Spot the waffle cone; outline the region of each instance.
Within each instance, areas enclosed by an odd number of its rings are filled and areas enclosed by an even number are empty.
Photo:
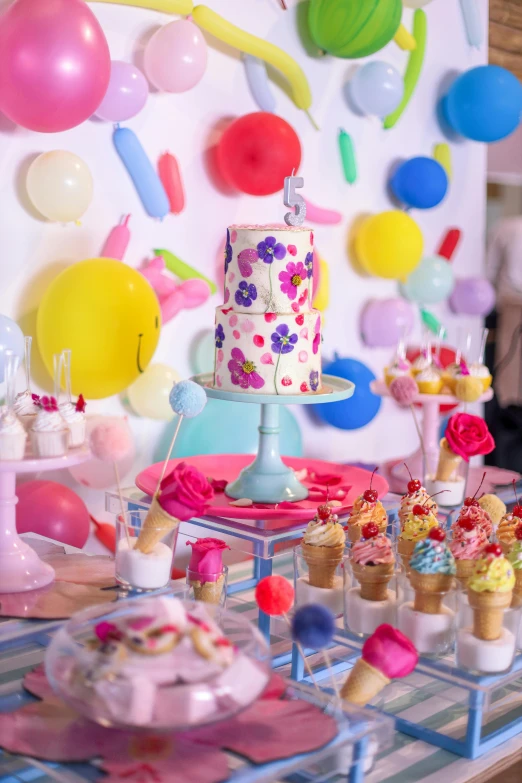
[[[301,545],[303,557],[308,566],[309,572],[309,582],[310,586],[331,589],[335,586],[335,573],[345,551],[344,543],[334,547],[317,546],[309,545],[303,541]]]
[[[473,635],[477,638],[490,641],[500,638],[502,629],[504,610],[510,606],[512,598],[512,591],[502,592],[477,592],[468,588],[468,597],[469,603],[473,610]]]
[[[341,694],[342,698],[353,704],[360,706],[364,706],[384,688],[391,681],[386,677],[377,669],[360,658],[353,667],[341,690]]]
[[[499,542],[502,549],[503,555],[506,556],[508,555],[512,547],[513,543],[512,541],[507,542],[505,541],[500,540]]]
[[[386,601],[388,597],[388,584],[393,575],[395,566],[393,562],[384,564],[372,565],[362,565],[352,562],[352,570],[355,577],[360,585],[360,594],[363,599],[373,601]]]
[[[445,574],[422,574],[411,568],[409,575],[410,583],[415,592],[414,610],[428,614],[441,614],[443,596],[451,589],[453,582],[453,576]]]
[[[455,559],[456,571],[456,576],[461,585],[465,588],[470,578],[474,572],[476,564],[476,560],[468,559]]]
[[[416,542],[406,539],[398,538],[397,550],[401,558],[402,563],[407,574],[409,573],[409,562],[413,553]]]
[[[522,569],[514,569],[514,572],[516,581],[515,585],[513,589],[513,594],[511,604],[512,607],[518,607],[522,605]]]
[[[190,586],[193,588],[195,600],[216,605],[220,603],[223,589],[224,575],[220,575],[217,581],[213,582],[189,581]]]
[[[440,440],[440,449],[436,477],[436,481],[448,481],[458,468],[462,460],[462,458],[454,453],[450,448],[445,437]]]
[[[176,528],[181,523],[178,519],[168,514],[160,505],[157,498],[154,497],[144,522],[137,541],[135,549],[147,554],[153,551],[156,546],[168,532]]]

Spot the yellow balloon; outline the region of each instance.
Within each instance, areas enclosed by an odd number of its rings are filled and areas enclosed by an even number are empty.
[[[355,239],[355,249],[357,257],[362,267],[369,273],[376,276],[389,279],[405,279],[417,266],[421,259],[423,250],[423,236],[421,230],[413,218],[404,212],[396,210],[382,212],[367,218],[362,224]]]
[[[192,0],[88,0],[91,2],[104,2],[114,4],[120,4],[156,10],[164,13],[184,15],[188,15],[192,12],[193,6]]]
[[[127,389],[127,394],[130,405],[136,414],[143,417],[170,421],[175,415],[169,403],[169,396],[174,384],[182,379],[175,370],[167,365],[158,363],[149,365],[145,372]]]
[[[73,394],[81,393],[87,398],[104,398],[124,391],[147,367],[157,346],[161,325],[160,306],[152,287],[140,273],[120,261],[103,258],[95,258],[76,263],[59,274],[46,291],[40,304],[37,316],[37,338],[41,355],[49,373],[53,373],[53,355],[65,349],[72,349],[71,366]]]
[[[320,272],[319,275],[319,285],[313,301],[313,307],[323,312],[328,308],[329,304],[330,289],[329,270],[327,262],[319,257]]]
[[[91,203],[93,195],[93,180],[89,169],[83,160],[71,152],[56,150],[39,155],[31,164],[27,174],[26,185],[29,198],[37,210],[50,221],[66,223],[79,220]]]

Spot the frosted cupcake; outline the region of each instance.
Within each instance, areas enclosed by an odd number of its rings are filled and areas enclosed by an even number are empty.
[[[477,362],[470,365],[469,372],[471,376],[480,380],[482,384],[483,390],[485,392],[490,388],[492,381],[492,377],[490,372],[486,365]]]
[[[443,386],[443,382],[441,374],[433,365],[430,365],[417,375],[415,380],[416,380],[419,391],[422,394],[439,394]]]
[[[15,399],[13,407],[14,412],[21,422],[27,432],[30,430],[36,418],[38,411],[39,396],[28,392],[21,392]]]
[[[413,479],[410,472],[410,480],[407,485],[407,493],[402,497],[398,514],[402,530],[402,528],[408,515],[413,511],[414,506],[421,506],[429,508],[435,516],[438,512],[438,507],[436,502],[431,498],[419,479]],[[406,468],[409,470],[406,464]]]
[[[16,415],[15,415],[7,409],[0,414],[0,461],[9,461],[22,460],[24,457],[27,435],[23,425]]]
[[[411,369],[413,376],[415,377],[428,368],[432,363],[431,358],[428,354],[427,349],[423,349],[413,362]]]
[[[385,381],[388,387],[395,378],[407,375],[411,375],[411,365],[409,361],[403,357],[396,357],[392,363],[387,367],[385,369]]]
[[[448,544],[452,554],[455,559],[457,578],[462,585],[466,586],[469,579],[474,572],[476,563],[475,562],[482,554],[489,541],[483,529],[470,519],[465,517],[460,517],[457,523],[452,528],[452,541]]]
[[[397,542],[397,549],[405,569],[409,571],[409,562],[413,553],[416,544],[427,537],[431,529],[438,526],[438,521],[436,516],[432,513],[431,509],[417,504],[407,516]]]
[[[378,499],[378,494],[376,490],[372,489],[372,483],[375,469],[370,480],[370,487],[357,497],[353,505],[352,513],[348,521],[348,537],[351,542],[358,541],[362,535],[362,528],[367,524],[371,522],[376,525],[380,533],[385,533],[386,531],[388,520],[386,512],[382,504]]]
[[[85,411],[86,403],[81,393],[76,403],[68,402],[64,403],[59,406],[59,412],[65,422],[69,432],[69,446],[72,448],[80,447],[85,443],[86,429]]]
[[[318,506],[316,517],[308,523],[301,544],[302,552],[309,569],[309,584],[314,587],[332,589],[335,585],[335,572],[343,557],[346,544],[344,529],[328,504]]]
[[[40,399],[40,408],[35,421],[31,429],[31,440],[33,451],[35,456],[44,458],[49,457],[57,457],[62,456],[67,452],[68,440],[68,431],[66,423],[59,412],[57,403],[55,398],[45,396]]]
[[[506,555],[510,550],[516,539],[516,532],[517,528],[522,522],[522,507],[518,505],[514,507],[512,512],[507,512],[501,520],[497,529],[497,538],[501,546],[503,554]]]

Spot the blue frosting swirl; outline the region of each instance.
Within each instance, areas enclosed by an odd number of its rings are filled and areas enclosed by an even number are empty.
[[[456,571],[454,558],[450,551],[444,542],[436,541],[428,538],[418,542],[415,547],[410,562],[410,567],[419,573],[424,574],[438,574],[455,575]]]

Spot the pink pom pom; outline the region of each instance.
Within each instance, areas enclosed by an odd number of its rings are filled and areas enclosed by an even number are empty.
[[[369,664],[377,669],[389,679],[405,677],[413,671],[418,661],[418,653],[411,640],[390,625],[382,624],[376,630],[365,642],[362,649],[362,658]]]
[[[105,462],[118,462],[125,458],[133,449],[133,441],[131,432],[129,427],[124,419],[99,423],[93,430],[90,437],[90,447],[94,457],[99,460]]]
[[[414,379],[410,376],[401,376],[394,379],[389,387],[391,395],[396,402],[402,407],[407,407],[411,405],[418,393],[418,388]]]

